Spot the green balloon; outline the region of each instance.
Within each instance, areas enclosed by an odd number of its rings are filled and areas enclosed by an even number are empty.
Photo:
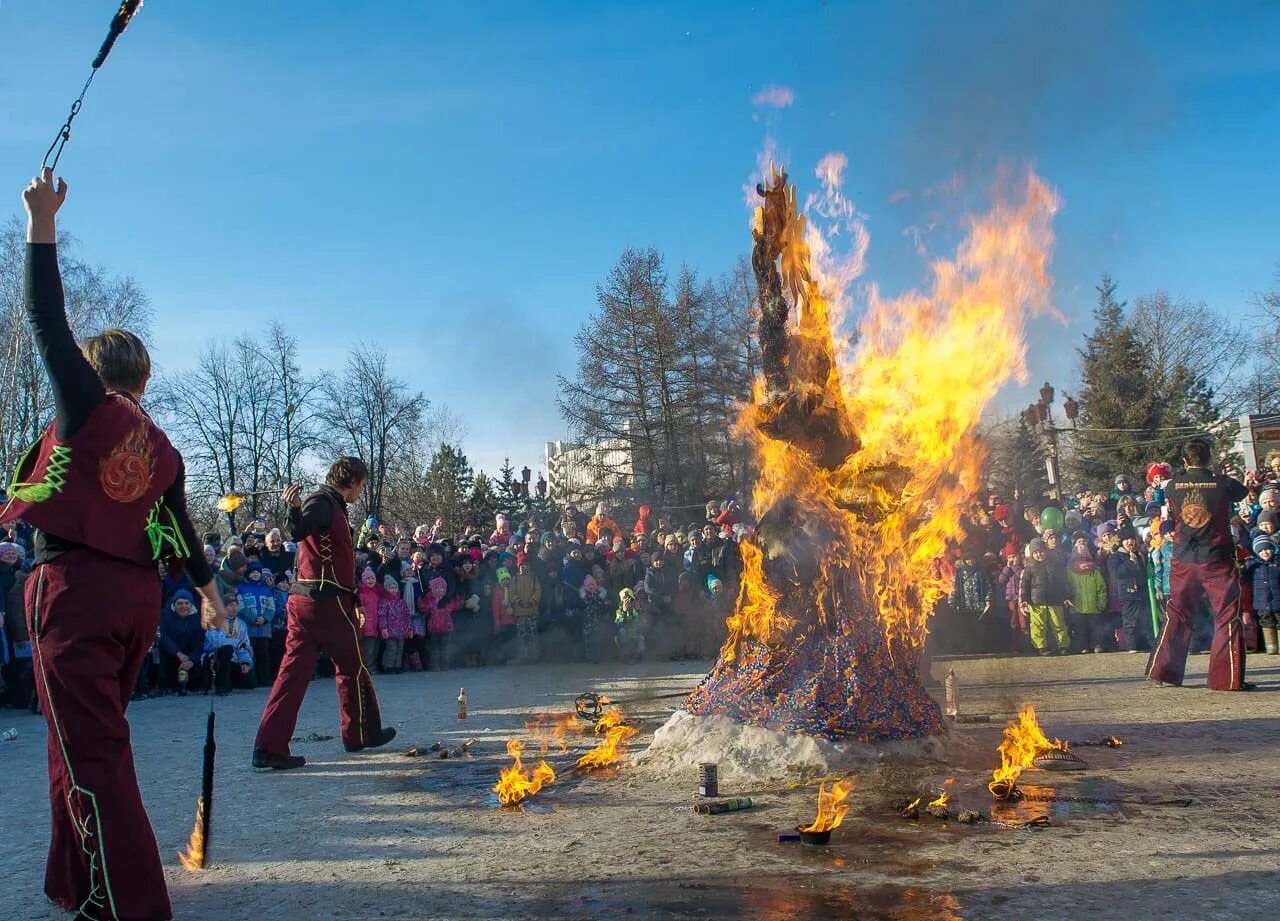
[[[1040,518],[1040,523],[1043,529],[1048,530],[1059,530],[1063,528],[1065,521],[1063,511],[1055,507],[1046,507],[1042,512]]]

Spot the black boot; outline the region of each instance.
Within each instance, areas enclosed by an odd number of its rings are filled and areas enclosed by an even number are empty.
[[[305,757],[294,755],[280,755],[272,754],[264,750],[254,750],[252,757],[252,766],[254,770],[260,772],[296,769],[306,765]]]
[[[344,747],[346,751],[351,753],[358,752],[363,750],[376,748],[387,744],[395,738],[397,731],[395,727],[383,727],[381,731],[381,737],[379,741],[368,743],[370,744],[352,746],[344,743]]]

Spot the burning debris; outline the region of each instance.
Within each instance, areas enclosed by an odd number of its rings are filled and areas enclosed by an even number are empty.
[[[1003,740],[998,748],[1002,764],[993,773],[988,789],[998,801],[1019,798],[1016,782],[1024,769],[1031,767],[1054,769],[1082,769],[1086,763],[1069,752],[1067,744],[1057,739],[1050,741],[1041,728],[1036,718],[1034,706],[1024,704],[1017,718],[1006,724]],[[1070,765],[1070,767],[1049,767],[1052,765]]]
[[[614,766],[626,757],[629,740],[639,733],[637,728],[625,724],[625,717],[621,710],[615,706],[611,706],[597,721],[594,728],[595,734],[605,736],[596,747],[579,758],[576,765],[579,770],[590,771]]]
[[[806,826],[796,826],[802,843],[827,844],[832,831],[841,825],[850,807],[845,801],[856,785],[854,780],[851,778],[834,782],[828,787],[824,784],[819,783],[817,815],[814,822]]]
[[[502,806],[513,806],[536,794],[545,786],[555,781],[557,775],[545,760],[540,760],[536,768],[529,770],[525,768],[522,762],[523,742],[514,739],[507,742],[507,753],[513,760],[513,765],[501,771],[498,782],[493,788]]]
[[[189,872],[196,872],[205,868],[207,856],[205,830],[207,826],[207,821],[202,821],[201,817],[205,814],[205,801],[203,797],[197,800],[196,820],[188,842],[186,851],[180,851],[177,856],[182,866]]]
[[[551,714],[543,713],[536,715],[534,719],[525,722],[524,727],[540,742],[544,757],[553,741],[558,746],[561,753],[568,752],[568,733],[584,733],[589,725],[573,714]]]
[[[948,791],[943,790],[938,797],[926,804],[924,808],[926,812],[935,818],[942,820],[948,820],[951,816],[949,807],[950,797]]]
[[[961,517],[980,484],[983,455],[974,434],[983,408],[1006,380],[1024,375],[1023,319],[1028,311],[1048,310],[1047,265],[1056,195],[1037,177],[1027,179],[1024,203],[974,219],[954,261],[936,260],[932,291],[884,301],[872,290],[854,350],[837,349],[835,332],[856,267],[836,265],[827,237],[798,212],[796,192],[785,172],[770,168],[753,221],[753,266],[763,301],[759,329],[763,376],[739,423],[761,469],[752,501],[761,518],[754,540],[742,544],[744,571],[736,609],[728,621],[729,635],[712,672],[685,702],[694,716],[722,715],[739,723],[839,740],[882,742],[942,734],[946,729],[939,708],[924,690],[916,665],[933,605],[949,588],[932,564],[961,536]],[[847,206],[818,213],[853,213],[838,191],[839,170],[822,172],[826,200]],[[865,231],[858,224],[851,238],[865,242]]]

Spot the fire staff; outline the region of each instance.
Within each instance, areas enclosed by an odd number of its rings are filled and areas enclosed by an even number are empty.
[[[1209,468],[1210,446],[1204,439],[1191,439],[1182,449],[1187,471],[1172,478],[1166,486],[1166,498],[1175,524],[1167,617],[1148,665],[1147,678],[1162,684],[1182,686],[1195,614],[1203,598],[1207,599],[1214,616],[1214,635],[1206,684],[1209,689],[1229,691],[1254,690],[1254,685],[1244,681],[1245,654],[1240,607],[1240,586],[1234,558],[1234,543],[1230,528],[1231,506],[1248,495],[1244,484],[1230,477],[1213,473]]]
[[[78,346],[68,324],[56,250],[55,218],[68,187],[47,168],[22,194],[28,217],[24,303],[35,343],[50,379],[56,410],[54,421],[17,466],[0,523],[21,519],[35,526],[35,567],[26,585],[26,605],[38,698],[47,724],[52,827],[44,890],[53,903],[88,919],[170,919],[172,914],[156,840],[139,793],[125,711],[142,663],[155,638],[162,601],[157,562],[163,558],[172,571],[185,566],[211,606],[212,622],[220,626],[226,613],[187,513],[182,457],[138,403],[150,378],[150,357],[139,337],[122,329],[110,329]]]
[[[364,614],[358,607],[353,539],[346,506],[357,497],[369,475],[366,465],[356,457],[341,457],[330,468],[324,486],[303,502],[298,487],[290,485],[284,491],[292,537],[298,544],[296,577],[287,604],[287,635],[283,658],[262,717],[253,750],[252,765],[257,770],[286,770],[303,766],[306,758],[290,754],[289,743],[321,649],[327,650],[335,668],[342,740],[347,751],[355,752],[384,745],[395,737],[395,727],[382,727],[376,693],[359,643]]]

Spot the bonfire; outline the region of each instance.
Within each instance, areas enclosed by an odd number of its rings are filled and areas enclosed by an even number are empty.
[[[1023,325],[1026,314],[1048,310],[1050,219],[1058,204],[1055,194],[1034,175],[1024,181],[1020,203],[972,220],[955,259],[934,261],[932,289],[886,300],[872,286],[853,347],[840,329],[849,283],[859,272],[867,235],[838,191],[843,158],[827,157],[818,171],[824,188],[811,210],[839,218],[859,246],[843,264],[835,259],[829,237],[799,212],[795,187],[773,166],[757,190],[763,201],[754,214],[752,263],[762,300],[758,333],[763,371],[738,427],[753,449],[759,471],[752,502],[760,522],[753,538],[742,544],[744,575],[726,641],[711,673],[685,702],[694,716],[724,715],[739,723],[836,739],[878,742],[940,734],[946,730],[939,708],[925,690],[917,668],[930,611],[950,588],[934,563],[962,536],[961,520],[981,486],[984,455],[974,431],[984,408],[1006,380],[1025,379]]]

